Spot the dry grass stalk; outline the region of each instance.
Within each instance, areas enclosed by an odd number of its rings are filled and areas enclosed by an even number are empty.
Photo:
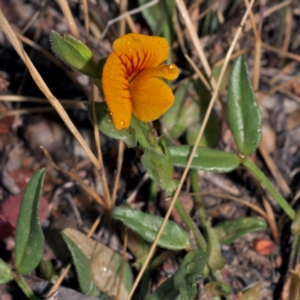
[[[118,155],[117,166],[116,175],[115,177],[113,190],[112,195],[112,207],[116,206],[115,205],[117,192],[119,185],[119,183],[121,172],[123,162],[125,145],[123,141],[119,141]]]
[[[39,147],[41,148],[47,158],[54,169],[63,173],[78,183],[86,193],[94,199],[102,208],[106,210],[107,208],[106,204],[103,200],[96,192],[93,188],[92,188],[79,177],[71,172],[63,169],[61,168],[54,162],[49,153],[43,146]]]
[[[75,38],[79,39],[80,37],[79,31],[76,24],[75,20],[71,11],[67,0],[58,0],[58,2],[60,6],[66,20],[71,33]]]

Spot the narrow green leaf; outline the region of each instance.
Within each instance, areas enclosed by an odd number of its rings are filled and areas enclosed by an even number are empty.
[[[292,223],[291,228],[292,234],[295,235],[300,236],[300,211],[299,209],[296,213],[295,217]]]
[[[222,255],[221,254],[221,249],[217,234],[214,228],[213,229],[208,221],[207,223],[208,242],[209,254],[208,264],[214,271],[219,270],[220,270],[225,266],[226,262]]]
[[[173,140],[178,139],[184,132],[188,128],[194,123],[199,123],[200,114],[199,103],[196,103],[196,101],[192,101],[189,99],[185,101],[187,99],[186,95],[188,91],[191,86],[191,82],[186,82],[188,83],[184,84],[177,89],[174,95],[175,99],[174,103],[170,109],[163,115],[162,120],[169,134]]]
[[[89,48],[81,42],[77,40],[73,37],[67,34],[60,35],[60,34],[52,30],[51,35],[51,46],[53,51],[57,56],[60,59],[67,65],[72,68],[90,77],[95,78],[100,78],[100,72],[98,68],[93,59],[93,55]]]
[[[171,36],[174,30],[173,20],[172,18],[174,11],[174,1],[159,1],[158,3],[147,8],[142,10],[142,14],[151,29],[153,35],[159,36],[163,35],[167,39],[170,41]],[[140,6],[150,3],[151,0],[138,0]]]
[[[89,260],[82,251],[79,245],[72,240],[68,235],[68,231],[65,233],[63,230],[62,235],[62,236],[68,247],[71,253],[74,264],[75,265],[79,284],[82,291],[85,295],[97,297],[100,293],[94,282],[92,273]]]
[[[4,284],[7,283],[13,279],[13,274],[10,267],[0,258],[0,284]]]
[[[160,217],[148,214],[126,207],[118,207],[113,210],[112,215],[115,219],[122,221],[125,225],[138,234],[147,241],[151,243],[153,242],[162,223],[163,219]],[[160,238],[158,244],[160,247],[173,250],[179,250],[184,249],[190,246],[189,237],[187,233],[184,229],[174,222],[168,221]]]
[[[15,267],[19,274],[25,274],[33,271],[40,261],[42,257],[44,242],[44,238],[40,223],[39,214],[39,206],[45,174],[45,169],[39,169],[32,177],[27,186],[23,196],[16,229],[15,250]]]
[[[293,220],[295,217],[295,212],[291,205],[287,202],[274,186],[264,173],[248,158],[247,158],[243,160],[243,164],[252,174],[266,189],[272,196],[285,213]]]
[[[108,136],[122,141],[130,148],[135,147],[137,143],[137,141],[135,133],[132,128],[127,129],[117,130],[114,125],[107,107],[106,103],[95,103],[96,115],[99,130],[104,134]],[[90,115],[90,119],[92,119],[92,104],[89,103],[88,106],[89,113]]]
[[[228,118],[229,124],[239,151],[244,154],[250,154],[256,150],[261,140],[261,116],[254,94],[251,84],[245,60],[243,56],[239,56],[234,62],[230,78],[228,90],[228,98],[227,102],[228,106]]]
[[[236,240],[238,238],[247,233],[260,230],[265,230],[267,227],[267,223],[263,220],[256,218],[246,217],[242,217],[244,218],[239,218],[235,220],[222,222],[214,227],[216,233],[221,244],[229,244]]]
[[[204,268],[207,263],[208,258],[208,254],[199,249],[191,251],[187,253],[180,265],[178,269],[174,275],[174,284],[175,288],[180,292],[181,299],[186,300],[194,299],[197,291],[197,284],[203,276],[203,272]]]
[[[191,166],[192,169],[196,169],[201,170],[212,172],[229,172],[235,170],[239,166],[240,162],[239,158],[235,154],[226,152],[219,150],[201,147],[199,147],[196,152],[193,160]],[[181,146],[173,146],[169,147],[169,149],[174,165],[181,167],[185,167],[193,146],[183,145]]]

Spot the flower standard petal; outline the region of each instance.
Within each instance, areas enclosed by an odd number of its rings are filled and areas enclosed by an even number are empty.
[[[127,72],[125,67],[116,54],[113,52],[108,57],[103,69],[102,78],[102,86],[105,99],[106,102],[112,117],[113,123],[117,130],[120,130],[124,128],[129,128],[132,112],[132,108],[131,97],[129,91],[129,83],[127,77]]]
[[[174,97],[173,93],[171,89],[162,79],[163,78],[171,80],[175,79],[179,76],[179,71],[177,67],[173,64],[169,66],[165,65],[160,66],[156,68],[152,68],[146,69],[140,73],[138,75],[130,84],[129,87],[132,102],[133,114],[140,120],[145,122],[149,122],[154,120],[158,118],[168,110],[172,105],[174,101]]]
[[[132,34],[123,35],[114,42],[113,47],[114,51],[126,67],[129,81],[139,72],[147,68],[156,67],[168,58],[169,46],[167,40],[163,38],[155,36],[148,36],[140,34],[136,34],[132,33]]]

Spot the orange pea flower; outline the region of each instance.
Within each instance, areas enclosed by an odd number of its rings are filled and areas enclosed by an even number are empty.
[[[166,39],[160,37],[137,34],[132,34],[122,36],[116,40],[113,45],[113,51],[108,57],[103,69],[102,78],[102,86],[105,99],[111,114],[114,125],[117,130],[125,129],[129,128],[132,112],[136,118],[144,122],[149,122],[158,118],[168,110],[172,105],[174,101],[174,96],[171,89],[162,79],[173,80],[179,76],[179,70],[175,64],[168,65],[160,64],[168,58],[169,45]]]

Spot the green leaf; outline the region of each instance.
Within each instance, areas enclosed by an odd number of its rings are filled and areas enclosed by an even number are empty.
[[[295,218],[293,220],[291,227],[292,234],[295,235],[299,236],[300,234],[300,211],[299,209],[296,213]]]
[[[217,234],[216,233],[215,229],[211,227],[210,222],[207,222],[208,245],[209,251],[209,255],[208,264],[214,271],[219,270],[220,270],[225,266],[226,262],[222,255],[221,254],[221,249]]]
[[[174,103],[168,111],[163,115],[162,120],[168,132],[168,136],[169,134],[173,140],[177,140],[183,133],[186,129],[190,127],[194,123],[199,122],[200,113],[199,104],[194,101],[187,99],[186,95],[191,86],[191,82],[186,82],[188,83],[184,84],[177,89],[174,95],[175,99]]]
[[[245,60],[243,56],[239,56],[234,62],[230,78],[228,90],[228,98],[227,102],[228,106],[228,118],[229,124],[239,151],[240,152],[247,155],[250,154],[256,150],[261,140],[261,115],[252,88]]]
[[[207,263],[208,255],[200,249],[196,249],[189,252],[187,254],[184,258],[174,276],[174,284],[175,288],[180,292],[181,299],[186,300],[194,299],[197,291],[197,284],[199,280],[203,278],[203,272],[204,268]]]
[[[236,240],[238,238],[247,233],[260,230],[265,230],[267,227],[267,223],[263,220],[256,218],[246,217],[242,217],[244,218],[239,218],[235,220],[222,222],[214,227],[216,233],[221,244],[229,244]]]
[[[13,274],[10,267],[0,258],[0,284],[4,284],[7,283],[13,279]]]
[[[240,162],[239,158],[235,154],[226,152],[219,150],[201,147],[198,147],[190,168],[212,172],[221,172],[221,173],[233,171],[239,166]],[[174,165],[181,167],[185,167],[193,146],[183,145],[181,146],[173,146],[169,147],[169,149]]]
[[[152,31],[152,35],[159,36],[163,35],[166,39],[171,40],[171,36],[174,31],[173,19],[172,19],[174,11],[174,1],[159,1],[158,3],[147,8],[142,10],[142,14]],[[140,6],[150,3],[151,0],[138,0]]]
[[[134,130],[130,128],[128,129],[117,130],[114,125],[107,107],[106,103],[95,103],[96,116],[99,130],[104,134],[108,136],[122,141],[130,148],[135,147],[137,143],[136,135],[135,134]],[[90,102],[88,105],[89,115],[90,113],[90,119],[92,119],[92,105]]]
[[[40,169],[33,175],[26,188],[23,196],[16,229],[15,250],[15,267],[19,274],[27,274],[34,270],[42,258],[44,243],[44,238],[40,223],[39,214],[39,206],[45,174],[45,169]]]
[[[77,40],[73,37],[67,34],[60,35],[60,34],[52,30],[51,35],[51,44],[53,52],[57,55],[58,58],[62,60],[65,64],[74,69],[90,77],[95,78],[100,78],[100,72],[98,68],[93,59],[93,55],[89,48],[81,42]]]
[[[137,233],[148,242],[152,243],[156,237],[158,231],[162,223],[163,219],[160,217],[148,214],[126,207],[118,207],[113,210],[112,214],[113,218],[117,219],[121,221],[128,227],[132,230]],[[186,231],[176,223],[172,221],[168,221],[165,227],[159,240],[158,245],[163,248],[174,250],[179,250],[184,249],[190,246],[189,237]]]
[[[71,239],[68,235],[68,229],[65,229],[67,230],[62,232],[62,236],[68,247],[71,253],[74,264],[75,265],[79,284],[82,291],[85,295],[97,297],[100,293],[94,282],[89,260],[85,255],[78,244]]]
[[[72,256],[75,266],[80,286],[83,292],[88,295],[98,297],[101,292],[101,300],[106,295],[111,299],[115,299],[117,293],[119,278],[122,262],[122,256],[104,245],[89,238],[84,234],[76,230],[69,228],[63,230],[62,235],[67,244]],[[127,299],[128,295],[133,283],[133,277],[131,269],[128,263],[125,262],[123,270],[123,275],[119,299],[123,300]]]
[[[173,180],[173,164],[172,159],[168,150],[168,148],[165,144],[163,139],[159,138],[158,141],[158,147],[155,148],[150,146],[144,150],[144,154],[141,159],[144,167],[149,174],[150,178],[158,183],[163,190],[165,191],[167,196],[171,195],[177,187],[177,181]]]

